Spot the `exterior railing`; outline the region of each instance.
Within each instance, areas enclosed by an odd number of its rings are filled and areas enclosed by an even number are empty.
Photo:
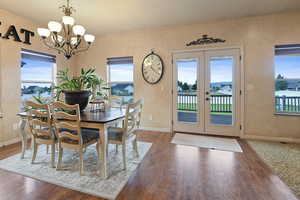
[[[298,96],[277,96],[275,97],[275,101],[276,111],[279,112],[300,112],[300,97]]]
[[[286,96],[276,96],[275,98],[276,112],[300,112],[300,96],[294,96],[290,97]],[[211,112],[222,112],[231,113],[232,111],[232,95],[211,95],[210,98]],[[178,110],[183,111],[197,111],[197,95],[195,94],[182,93],[178,93]]]
[[[232,111],[232,95],[210,95],[210,98],[211,112],[222,112],[231,113]],[[185,111],[196,111],[197,109],[197,95],[195,94],[182,93],[178,93],[178,110]]]

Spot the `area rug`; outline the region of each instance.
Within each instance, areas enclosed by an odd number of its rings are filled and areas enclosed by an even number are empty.
[[[282,180],[284,182],[288,185],[298,198],[300,199],[300,144],[284,144],[277,142],[256,141],[247,141],[250,145],[259,156],[259,157],[263,159],[266,164],[272,169],[274,173],[278,175]]]
[[[25,159],[21,160],[19,154],[0,161],[0,168],[6,170],[30,177],[53,184],[75,190],[85,193],[108,199],[115,199],[127,182],[130,176],[138,166],[150,148],[152,144],[144,142],[138,142],[139,154],[138,159],[131,145],[127,145],[127,171],[123,170],[121,145],[118,154],[115,149],[115,145],[109,145],[108,163],[109,175],[108,179],[102,179],[97,173],[97,154],[95,144],[89,147],[84,154],[84,176],[80,176],[78,171],[79,167],[78,161],[79,159],[79,154],[70,150],[65,150],[63,157],[63,168],[72,168],[67,171],[57,171],[54,169],[49,167],[50,154],[46,155],[46,149],[45,145],[40,146],[39,149],[35,164],[31,164],[31,154],[30,150],[26,152]]]
[[[211,136],[196,135],[176,133],[171,142],[171,143],[181,145],[194,146],[198,147],[211,149],[224,151],[239,152],[243,152],[242,149],[236,139],[226,138]]]

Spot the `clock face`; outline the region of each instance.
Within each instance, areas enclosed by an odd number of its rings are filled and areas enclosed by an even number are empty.
[[[146,82],[153,84],[158,83],[162,77],[163,73],[163,63],[161,59],[157,54],[153,53],[152,53],[148,55],[147,55],[144,60],[143,62],[142,71],[143,76]]]

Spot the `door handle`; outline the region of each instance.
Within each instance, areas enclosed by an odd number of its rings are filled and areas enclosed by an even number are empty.
[[[209,101],[211,99],[207,97],[206,100],[207,101]]]
[[[206,95],[209,95],[211,93],[207,92],[206,91]]]

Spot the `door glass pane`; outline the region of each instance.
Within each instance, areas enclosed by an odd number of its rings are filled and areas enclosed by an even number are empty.
[[[197,122],[197,111],[198,107],[197,98],[197,67],[198,63],[197,59],[181,59],[176,61],[178,74],[177,75],[177,111],[177,117],[178,121],[184,122],[188,122],[193,123]]]
[[[233,125],[233,75],[232,77],[234,67],[233,66],[234,62],[233,57],[212,57],[209,63],[210,69],[210,91],[209,95],[210,111],[210,123],[217,125]]]

